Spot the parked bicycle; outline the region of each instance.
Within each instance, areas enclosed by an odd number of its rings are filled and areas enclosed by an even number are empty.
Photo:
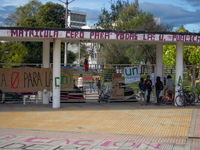
[[[188,105],[187,106],[193,105],[192,106],[196,105],[195,104],[195,94],[192,92],[182,88],[181,86],[180,90],[182,91],[183,95],[181,95],[181,94],[176,97],[175,100],[175,101],[178,107],[179,106],[180,107]]]
[[[200,93],[198,93],[198,95],[196,96],[198,96],[196,101],[197,103],[200,102]]]
[[[172,98],[171,94],[175,93],[171,91],[168,91],[166,95],[163,96],[160,102],[160,105],[165,106],[163,105],[170,104],[174,105],[174,98]]]

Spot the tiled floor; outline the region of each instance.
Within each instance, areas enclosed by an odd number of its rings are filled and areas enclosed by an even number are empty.
[[[38,104],[29,104],[25,105],[19,104],[0,104],[0,149],[10,148],[24,145],[25,147],[18,149],[59,149],[102,150],[121,149],[125,150],[132,149],[138,150],[143,149],[183,150],[191,149],[192,150],[196,150],[200,149],[200,141],[198,138],[200,137],[200,121],[200,108],[198,103],[195,107],[189,106],[191,107],[180,108],[169,105],[163,106],[157,106],[153,104],[146,106],[142,106],[137,102],[126,102],[98,103],[92,101],[88,103],[62,103],[60,109],[52,109],[50,104],[46,105]],[[189,132],[192,127],[194,130],[194,135],[192,135],[198,139],[188,139]],[[62,141],[63,138],[73,141],[66,145],[66,141]],[[191,126],[192,117],[195,118],[195,124]],[[15,135],[19,140],[9,139]],[[31,138],[37,138],[27,142],[26,140]],[[198,109],[197,113],[195,114],[194,108]],[[49,143],[45,140],[50,140]],[[27,139],[24,141],[21,139]]]
[[[157,136],[170,137],[187,137],[189,130],[194,109],[192,107],[177,109],[177,107],[167,106],[166,107],[160,106],[151,105],[142,107],[137,103],[100,103],[102,104],[94,103],[79,103],[77,104],[62,104],[62,109],[53,110],[49,110],[46,105],[44,109],[40,107],[42,106],[30,104],[32,105],[21,106],[18,108],[19,104],[17,105],[9,105],[10,111],[2,111],[0,114],[0,128],[25,129],[39,130],[56,131],[76,132],[89,133],[103,133],[116,134],[139,135]],[[25,109],[21,109],[22,106]]]

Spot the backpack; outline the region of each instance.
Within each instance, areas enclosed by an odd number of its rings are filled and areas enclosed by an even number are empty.
[[[163,90],[164,86],[163,88],[163,83],[161,81],[159,84],[159,90]]]

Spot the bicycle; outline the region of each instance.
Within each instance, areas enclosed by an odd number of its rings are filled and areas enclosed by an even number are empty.
[[[164,106],[165,105],[168,103],[174,104],[175,101],[174,98],[171,97],[170,93],[175,93],[171,91],[168,91],[166,95],[163,96],[161,100],[160,105]]]
[[[190,91],[188,91],[185,89],[184,89],[181,87],[180,91],[184,92],[183,93],[183,97],[182,95],[178,95],[175,100],[175,101],[178,107],[179,106],[180,107],[188,105],[187,106],[193,105],[192,106],[196,105],[195,104],[195,94],[192,92],[189,94]]]
[[[197,103],[200,102],[200,93],[198,93],[197,102],[196,100]]]

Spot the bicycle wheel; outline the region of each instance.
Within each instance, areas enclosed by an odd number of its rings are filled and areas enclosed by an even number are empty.
[[[184,106],[184,97],[180,95],[178,95],[177,97],[176,95],[175,101],[177,105],[177,106],[181,107]]]
[[[194,94],[190,94],[189,97],[190,102],[193,107],[195,104],[195,98]]]
[[[168,102],[169,97],[166,95],[164,95],[161,100],[160,104],[163,106]]]

